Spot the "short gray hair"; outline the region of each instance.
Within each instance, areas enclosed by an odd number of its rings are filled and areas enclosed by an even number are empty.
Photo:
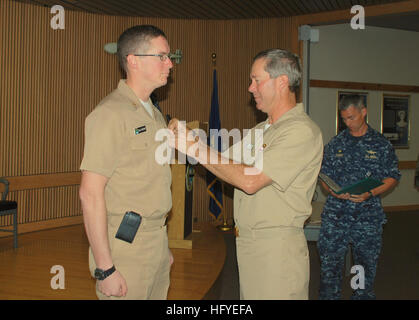
[[[148,50],[149,46],[151,40],[160,36],[167,38],[164,32],[160,29],[152,25],[137,25],[126,30],[121,34],[118,40],[117,45],[117,55],[122,69],[127,71],[126,64],[126,58],[128,54],[140,53],[144,53]]]
[[[360,110],[366,107],[364,103],[364,100],[362,96],[358,94],[353,94],[351,95],[345,95],[339,102],[338,108],[340,112],[341,111],[345,110],[352,106]]]
[[[295,93],[300,86],[302,72],[301,71],[301,65],[299,57],[293,53],[286,50],[280,49],[269,49],[263,51],[259,53],[254,57],[253,62],[257,60],[262,58],[266,59],[265,71],[270,75],[270,78],[276,78],[281,75],[286,75],[288,78],[290,91]]]

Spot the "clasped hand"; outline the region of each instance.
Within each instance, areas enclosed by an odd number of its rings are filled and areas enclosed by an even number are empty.
[[[357,203],[360,203],[370,198],[371,196],[369,192],[366,192],[358,195],[346,193],[342,194],[337,194],[330,190],[331,195],[335,197],[340,199],[347,200]]]
[[[169,143],[170,147],[174,148],[187,155],[187,151],[189,148],[196,140],[193,139],[193,133],[191,129],[187,128],[185,122],[179,120],[174,118],[168,123],[168,128],[173,134],[169,139]]]
[[[108,297],[113,296],[119,297],[124,296],[126,296],[128,289],[126,282],[124,278],[119,272],[117,269],[114,273],[105,279],[101,281],[102,280],[97,280],[97,282],[98,288],[100,292]]]

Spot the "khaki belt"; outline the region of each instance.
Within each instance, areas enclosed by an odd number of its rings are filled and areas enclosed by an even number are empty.
[[[238,237],[243,237],[256,239],[271,238],[275,237],[285,232],[304,232],[302,228],[298,227],[288,226],[284,226],[268,228],[256,229],[244,228],[240,228],[237,226],[235,226],[235,236]]]
[[[140,225],[139,230],[144,231],[154,231],[163,228],[165,228],[167,224],[167,216],[163,217],[165,218],[159,219],[151,219],[145,218],[143,217]]]

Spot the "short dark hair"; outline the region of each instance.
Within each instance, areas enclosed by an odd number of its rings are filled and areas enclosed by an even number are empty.
[[[126,30],[121,34],[118,40],[117,45],[117,55],[122,69],[126,71],[126,57],[128,54],[139,53],[137,50],[143,53],[147,51],[149,46],[150,40],[161,36],[167,39],[166,35],[162,30],[155,26],[151,25],[137,25]]]
[[[253,63],[257,60],[262,58],[266,59],[265,71],[269,73],[270,78],[276,78],[281,75],[286,75],[288,78],[290,91],[295,93],[300,86],[301,78],[301,65],[299,57],[295,54],[289,51],[281,49],[269,49],[258,53],[254,58]]]
[[[347,109],[352,106],[360,110],[366,107],[364,103],[363,98],[361,95],[357,94],[353,94],[351,95],[346,95],[342,98],[341,99],[338,106],[339,111],[342,111]]]

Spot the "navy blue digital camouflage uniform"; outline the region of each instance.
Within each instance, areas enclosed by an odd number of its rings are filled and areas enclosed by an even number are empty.
[[[321,275],[319,299],[340,299],[341,293],[342,272],[345,254],[350,242],[352,246],[354,265],[360,265],[364,267],[365,275],[365,289],[356,289],[351,299],[375,299],[373,287],[377,263],[381,248],[382,236],[382,226],[386,221],[380,197],[371,197],[362,203],[355,203],[349,200],[345,200],[329,195],[323,209],[321,220],[321,227],[318,246],[321,262]],[[371,177],[381,181],[386,178],[392,178],[399,180],[401,175],[398,169],[398,159],[391,144],[378,132],[369,126],[366,134],[360,137],[353,137],[347,128],[329,142],[325,147],[321,172],[329,176],[341,186],[350,185],[367,177]]]

